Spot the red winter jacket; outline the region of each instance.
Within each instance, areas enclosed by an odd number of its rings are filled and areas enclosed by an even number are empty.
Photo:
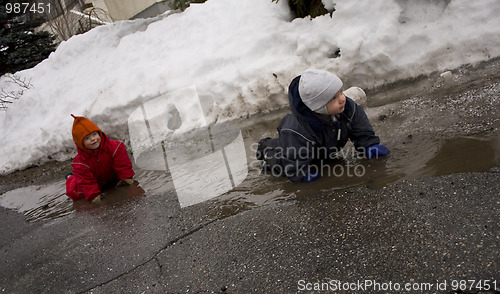
[[[68,178],[66,182],[66,193],[68,197],[74,200],[85,199],[92,201],[101,193],[101,189],[114,181],[132,178],[134,174],[131,161],[127,154],[126,149],[123,143],[115,140],[109,139],[105,134],[101,132],[101,143],[99,148],[95,151],[91,151],[83,150],[77,147],[78,153],[72,163],[73,175]]]

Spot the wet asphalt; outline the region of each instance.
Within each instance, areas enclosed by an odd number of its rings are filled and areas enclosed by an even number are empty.
[[[397,181],[368,188],[363,185],[327,188],[329,179],[324,179],[316,186],[297,185],[295,189],[309,191],[257,205],[240,205],[237,199],[213,200],[180,209],[175,192],[162,192],[94,206],[83,202],[75,202],[74,212],[61,218],[28,222],[23,214],[0,207],[0,293],[306,293],[315,292],[374,293],[500,293],[500,166],[485,171],[426,176],[399,177]],[[382,89],[372,93],[374,107],[369,113],[379,134],[395,152],[390,156],[417,153],[427,145],[419,138],[436,137],[452,138],[462,135],[486,134],[498,138],[499,71],[500,61],[496,60],[479,68],[464,68],[455,85],[446,89],[444,80],[437,86],[431,83],[427,91],[443,91],[443,100],[416,96],[399,102],[395,97],[407,95],[398,90]],[[33,183],[36,174],[18,173],[0,181],[2,191]],[[418,79],[409,83],[425,90],[431,79]],[[63,168],[53,167],[43,170],[43,175],[50,178],[51,171],[59,176]],[[421,112],[417,110],[433,108],[435,112]],[[266,180],[267,175],[260,175],[258,179]],[[306,187],[322,187],[315,191]]]
[[[344,293],[372,293],[379,289],[401,294],[395,287],[422,287],[432,283],[431,288],[419,293],[456,293],[452,287],[461,281],[472,280],[495,281],[499,291],[500,275],[500,167],[487,172],[458,174],[403,181],[380,189],[354,188],[332,190],[260,207],[223,218],[214,218],[213,208],[208,204],[188,208],[180,212],[173,195],[159,195],[116,204],[112,211],[96,208],[51,222],[26,222],[20,213],[1,209],[0,291],[7,293],[293,293],[321,286],[333,292],[338,286],[349,287]],[[460,293],[491,293],[469,285],[472,291]],[[447,283],[445,291],[438,291],[437,283]]]

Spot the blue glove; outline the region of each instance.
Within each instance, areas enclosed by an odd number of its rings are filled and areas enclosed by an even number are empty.
[[[377,144],[371,146],[366,149],[366,155],[367,155],[369,159],[382,157],[390,154],[390,150],[386,146]]]
[[[315,181],[321,178],[321,176],[319,172],[315,171],[316,172],[312,172],[305,177],[302,181],[302,182],[306,183]]]

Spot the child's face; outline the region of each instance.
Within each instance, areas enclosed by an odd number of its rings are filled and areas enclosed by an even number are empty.
[[[83,144],[87,149],[91,150],[95,150],[99,148],[101,142],[101,138],[99,134],[100,133],[96,131],[86,136],[83,140]]]
[[[327,110],[330,115],[334,115],[339,114],[343,112],[345,108],[346,98],[341,89],[334,96],[326,105]]]

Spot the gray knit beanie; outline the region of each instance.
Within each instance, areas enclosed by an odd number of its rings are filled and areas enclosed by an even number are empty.
[[[315,111],[325,106],[327,102],[331,100],[338,91],[342,88],[343,84],[339,77],[327,71],[312,69],[307,69],[301,76],[299,82],[299,94],[304,104],[313,111]]]

